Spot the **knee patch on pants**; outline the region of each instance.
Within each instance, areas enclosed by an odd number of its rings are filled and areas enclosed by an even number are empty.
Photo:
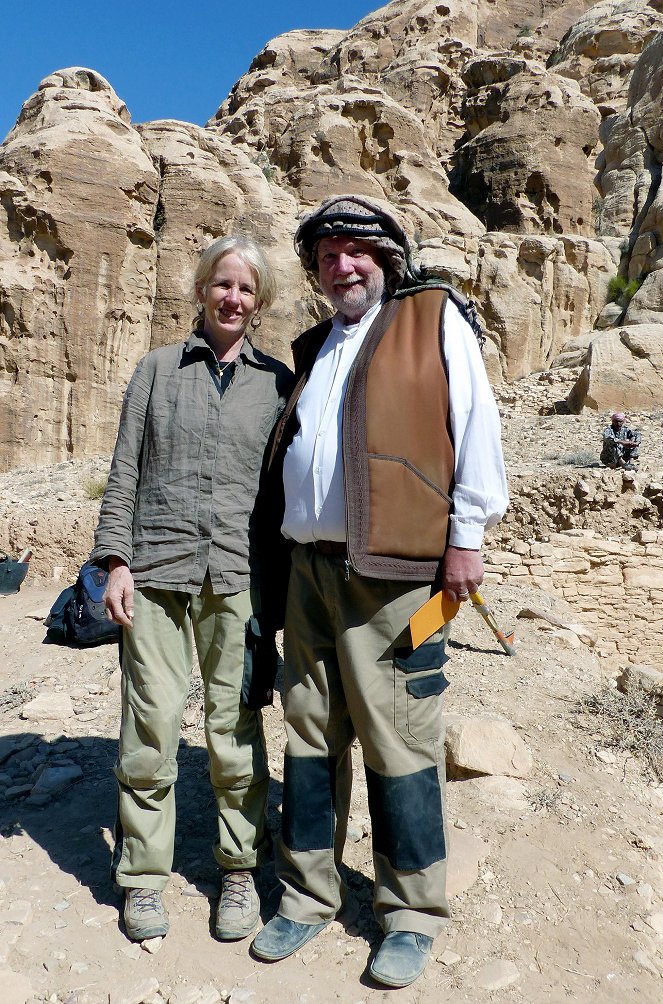
[[[388,859],[392,867],[398,871],[418,871],[446,858],[446,848],[443,825],[441,789],[437,768],[432,767],[407,775],[396,777],[385,777],[365,766],[369,807],[371,817],[374,850]]]
[[[115,767],[115,777],[125,786],[139,790],[144,789],[169,787],[176,781],[178,773],[177,763],[174,759],[168,758],[164,759],[163,755],[152,747],[144,746],[132,752],[120,755],[119,759]]]
[[[283,827],[283,842],[293,852],[333,848],[334,836],[336,757],[293,757],[286,755],[284,766]]]

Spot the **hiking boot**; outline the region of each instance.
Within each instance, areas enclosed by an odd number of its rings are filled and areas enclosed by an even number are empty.
[[[423,972],[430,957],[434,939],[423,934],[401,931],[388,933],[377,952],[370,967],[370,974],[377,982],[390,987],[398,988],[407,986],[414,982]]]
[[[216,936],[221,940],[237,940],[245,937],[252,933],[257,925],[260,911],[260,903],[251,871],[246,870],[225,872],[222,879],[221,893],[216,914]]]
[[[161,892],[157,890],[145,888],[126,888],[125,893],[124,919],[127,935],[133,940],[140,941],[152,938],[165,936],[169,929],[168,915],[163,903]]]
[[[316,924],[309,924],[292,921],[278,914],[262,928],[251,945],[251,949],[258,958],[269,961],[278,961],[288,957],[300,949],[328,926],[329,920]]]

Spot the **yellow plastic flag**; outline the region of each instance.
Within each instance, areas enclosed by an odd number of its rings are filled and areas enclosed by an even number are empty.
[[[446,623],[455,617],[460,607],[460,601],[451,601],[443,591],[436,593],[410,617],[409,622],[413,649],[415,649],[443,627]]]

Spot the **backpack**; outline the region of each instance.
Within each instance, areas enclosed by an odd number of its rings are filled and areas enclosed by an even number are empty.
[[[20,590],[20,587],[27,574],[29,567],[27,561],[20,562],[9,557],[4,551],[0,551],[0,594],[6,595],[16,593]]]
[[[63,590],[55,601],[45,622],[47,627],[47,639],[58,644],[72,644],[82,646],[90,646],[119,641],[121,627],[107,618],[103,597],[108,579],[108,572],[96,565],[87,562],[82,565],[74,585]]]

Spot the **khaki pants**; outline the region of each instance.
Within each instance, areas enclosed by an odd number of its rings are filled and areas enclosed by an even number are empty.
[[[285,888],[278,913],[289,919],[310,924],[332,919],[342,904],[342,887],[339,868],[347,824],[351,778],[350,744],[357,735],[362,747],[372,825],[375,878],[374,910],[384,931],[411,931],[436,937],[450,916],[445,894],[447,841],[444,805],[445,765],[441,695],[447,683],[441,669],[445,656],[441,635],[412,652],[407,619],[431,595],[430,587],[364,578],[347,571],[343,559],[325,557],[309,546],[299,545],[294,549],[286,618],[284,707],[287,736],[283,807],[283,834],[279,856],[279,877]]]
[[[136,591],[133,629],[123,631],[122,678],[122,718],[118,761],[115,771],[119,786],[119,802],[112,870],[114,882],[125,887],[165,888],[172,866],[175,828],[175,781],[177,777],[177,754],[182,716],[187,698],[192,666],[192,644],[195,640],[204,687],[206,736],[211,779],[217,803],[218,837],[213,850],[219,865],[231,869],[251,868],[261,863],[268,846],[265,817],[268,771],[260,712],[250,711],[239,700],[244,667],[245,625],[254,609],[250,590],[231,595],[214,595],[208,577],[200,595],[148,588]]]

